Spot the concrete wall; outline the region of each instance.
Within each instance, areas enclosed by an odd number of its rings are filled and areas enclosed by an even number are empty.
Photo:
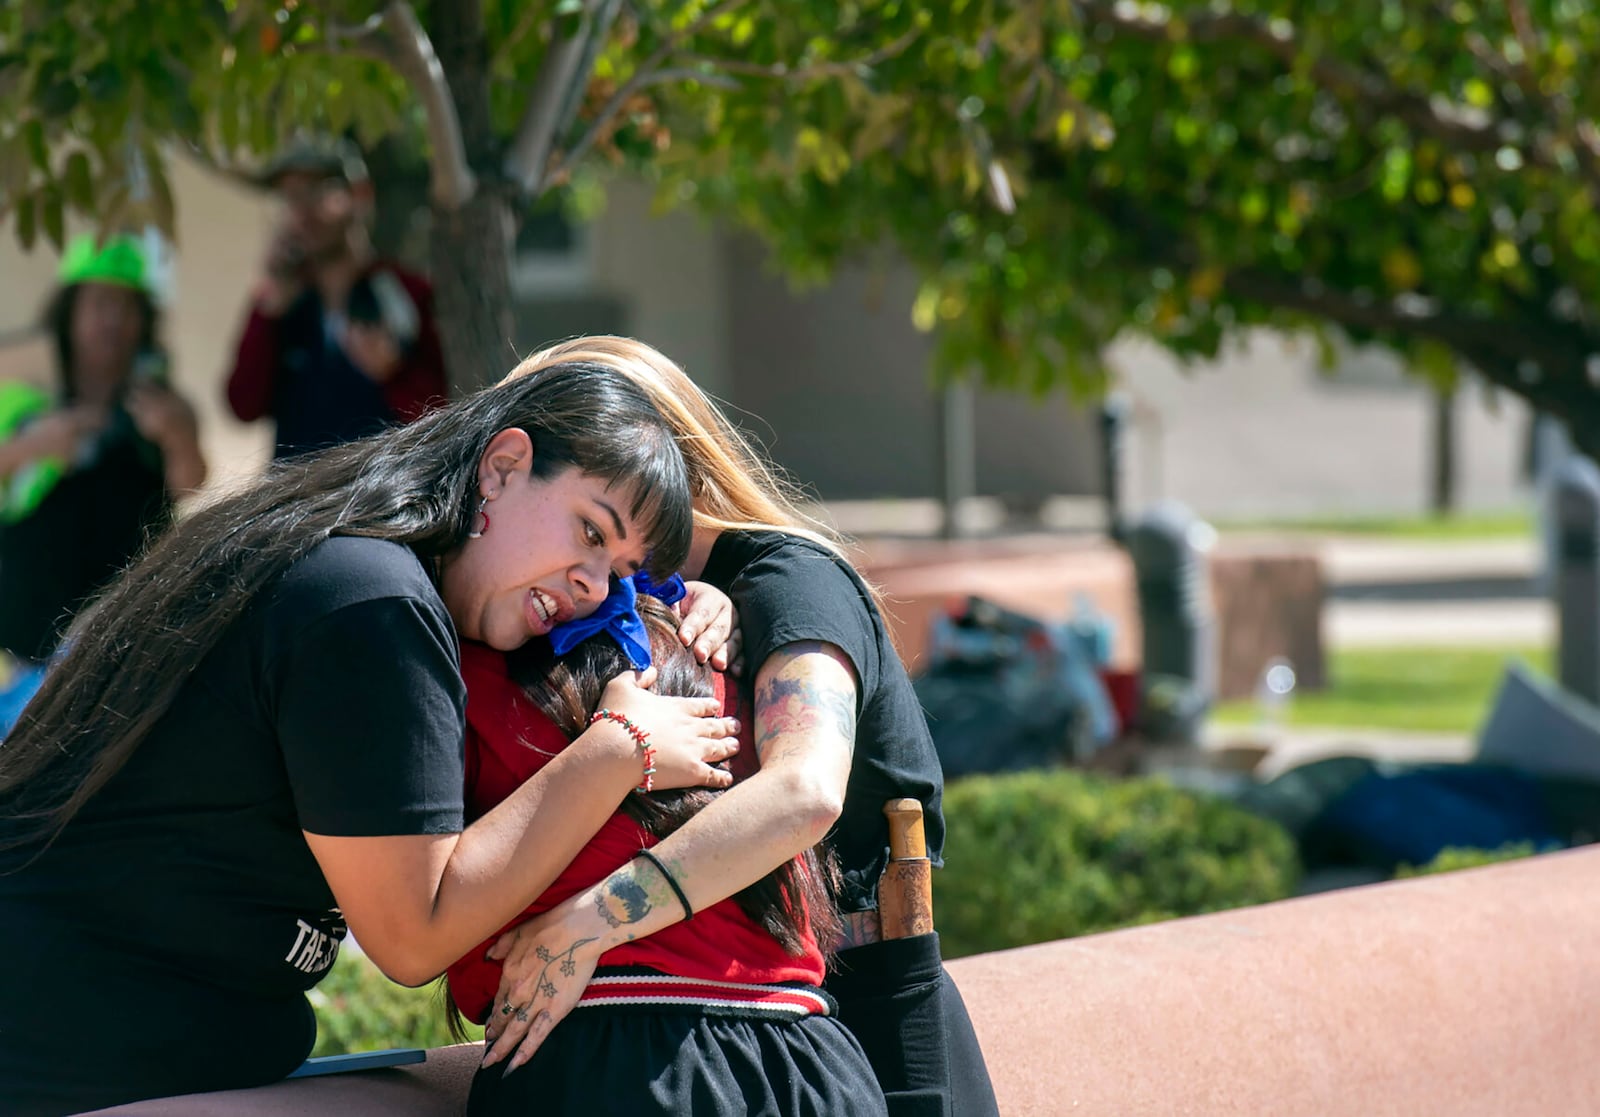
[[[730,398],[740,409],[760,418],[750,426],[778,460],[827,499],[933,496],[939,494],[938,453],[939,414],[931,380],[932,338],[915,330],[908,316],[916,288],[915,276],[904,265],[844,267],[830,287],[797,293],[766,267],[764,249],[745,237],[729,237],[725,243],[728,306],[734,380]],[[1097,483],[1093,426],[1059,397],[1041,402],[1009,394],[980,390],[976,410],[978,493],[985,495],[1016,494],[1035,497],[1093,492]]]
[[[1429,494],[1432,399],[1426,389],[1406,376],[1392,357],[1370,350],[1347,353],[1331,379],[1318,369],[1313,347],[1261,333],[1230,349],[1222,359],[1185,368],[1149,343],[1122,344],[1111,357],[1136,402],[1137,414],[1128,455],[1130,507],[1163,497],[1181,500],[1205,515],[1249,516],[1345,513],[1415,513],[1426,509]],[[1516,398],[1491,396],[1474,384],[1458,398],[1458,488],[1462,508],[1504,509],[1524,500],[1518,469],[1528,411]]]

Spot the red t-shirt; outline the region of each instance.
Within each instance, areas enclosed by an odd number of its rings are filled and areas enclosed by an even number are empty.
[[[504,799],[569,743],[561,731],[531,702],[508,674],[505,655],[482,645],[462,643],[461,671],[467,686],[466,777],[465,800],[468,820],[479,817]],[[660,932],[605,953],[598,962],[602,966],[642,966],[677,977],[755,984],[793,982],[820,985],[824,975],[823,955],[808,935],[803,954],[794,957],[729,899],[716,904]],[[549,909],[603,879],[654,841],[635,820],[618,810],[543,895],[506,928]],[[499,986],[501,964],[483,957],[502,932],[498,932],[448,969],[449,990],[458,1009],[471,1020],[485,1020]],[[736,698],[717,675],[716,686],[726,714],[737,706]],[[747,740],[740,757],[750,752]]]

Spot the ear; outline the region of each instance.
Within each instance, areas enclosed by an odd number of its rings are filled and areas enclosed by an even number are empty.
[[[520,428],[508,428],[499,432],[491,439],[480,461],[478,473],[478,486],[480,495],[491,500],[499,496],[516,473],[527,474],[531,469],[534,456],[534,447],[531,437]]]

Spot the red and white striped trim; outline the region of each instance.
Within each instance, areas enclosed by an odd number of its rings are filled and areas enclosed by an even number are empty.
[[[592,979],[576,1007],[624,1006],[697,1007],[715,1011],[731,1010],[774,1018],[797,1018],[814,1015],[832,1015],[831,999],[813,986],[750,984],[652,974],[599,974]]]

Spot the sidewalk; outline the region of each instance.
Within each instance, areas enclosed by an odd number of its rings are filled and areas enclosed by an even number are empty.
[[[1324,536],[1305,540],[1319,552],[1329,596],[1324,612],[1324,639],[1329,647],[1429,645],[1528,646],[1551,643],[1556,637],[1556,619],[1552,604],[1538,593],[1537,580],[1540,554],[1534,539],[1442,540],[1400,540],[1353,536]]]

